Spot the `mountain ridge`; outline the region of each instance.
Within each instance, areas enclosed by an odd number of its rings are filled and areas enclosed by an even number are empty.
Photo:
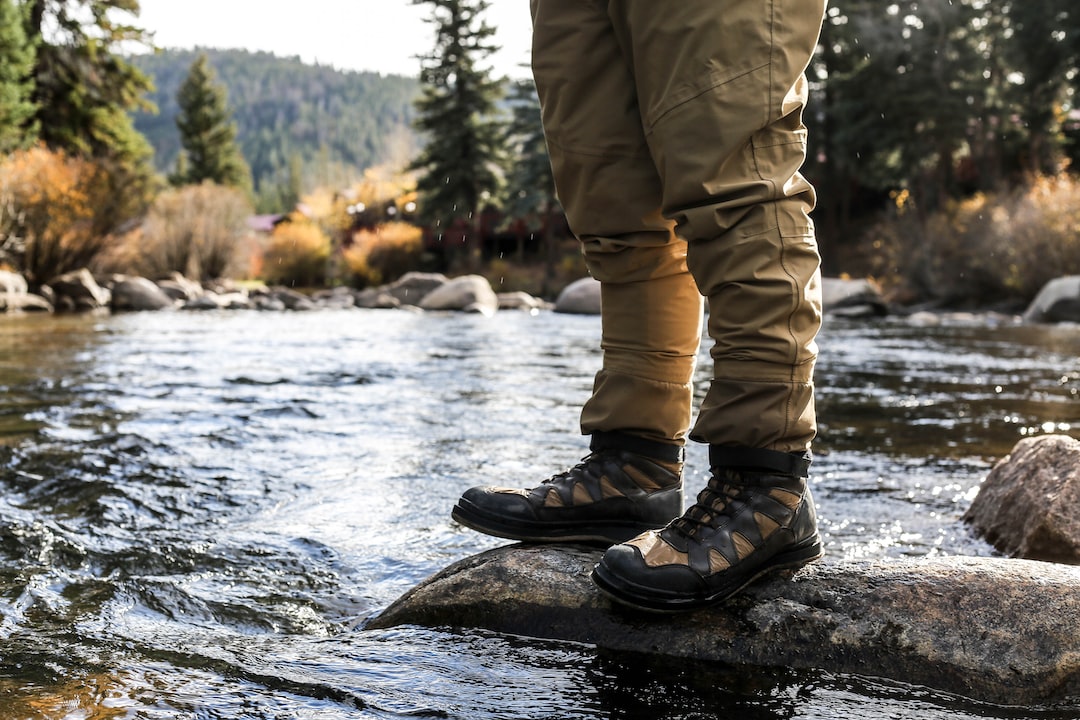
[[[325,65],[306,63],[296,56],[284,57],[263,51],[211,48],[161,49],[151,54],[131,55],[128,59],[151,78],[156,88],[146,97],[157,106],[158,113],[132,112],[136,128],[145,135],[155,151],[154,165],[163,174],[173,171],[181,145],[175,119],[178,112],[176,93],[195,59],[204,52],[227,94],[240,148],[251,169],[258,203],[268,210],[291,189],[346,184],[360,176],[365,168],[385,164],[404,166],[415,153],[418,140],[412,125],[420,86],[417,78],[366,71],[343,70]]]

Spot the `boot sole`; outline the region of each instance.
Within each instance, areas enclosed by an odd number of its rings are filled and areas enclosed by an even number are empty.
[[[629,583],[609,573],[603,565],[602,561],[595,566],[591,574],[592,581],[604,595],[621,604],[652,613],[682,613],[700,609],[726,601],[760,579],[774,575],[791,577],[802,567],[821,558],[825,554],[819,536],[814,536],[797,547],[775,555],[757,568],[747,577],[738,579],[731,585],[705,595],[681,596],[663,594],[656,589]]]
[[[630,523],[599,523],[591,521],[552,523],[529,522],[517,520],[511,521],[486,513],[467,501],[459,500],[451,512],[451,517],[460,524],[485,534],[525,542],[545,543],[560,542],[579,542],[609,546],[627,541],[646,531],[663,527],[666,521],[654,525],[640,522]]]

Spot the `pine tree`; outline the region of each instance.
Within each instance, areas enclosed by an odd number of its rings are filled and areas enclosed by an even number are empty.
[[[39,45],[35,70],[36,92],[42,139],[49,145],[83,156],[98,157],[119,153],[123,155],[149,153],[149,147],[135,131],[126,111],[145,106],[144,96],[152,87],[150,80],[133,65],[122,58],[121,46],[137,43],[148,44],[148,38],[143,30],[114,20],[117,13],[139,14],[138,0],[30,0],[26,34]]]
[[[183,184],[198,184],[206,181],[247,190],[251,189],[251,175],[236,139],[236,127],[232,120],[224,87],[218,82],[205,54],[200,54],[192,65],[178,92],[177,99],[180,112],[175,121],[180,133],[186,166],[180,179]]]
[[[129,110],[152,107],[143,97],[153,86],[146,76],[122,56],[135,44],[150,45],[146,32],[117,18],[125,15],[138,17],[139,0],[26,0],[26,36],[37,48],[33,77],[36,115],[41,140],[48,146],[82,158],[93,159],[102,172],[100,182],[109,186],[110,207],[97,209],[95,231],[104,235],[145,209],[156,183],[150,161],[153,153],[146,139],[135,130]]]
[[[32,75],[35,56],[34,46],[28,39],[25,33],[22,9],[11,0],[0,0],[0,155],[28,145],[36,138],[37,128],[34,119],[36,108],[32,101],[33,85]]]
[[[489,42],[495,32],[481,17],[490,4],[485,0],[413,0],[413,4],[433,6],[429,22],[437,28],[434,52],[423,57],[421,70],[422,96],[417,102],[417,128],[426,135],[426,146],[409,168],[423,172],[418,179],[421,218],[444,228],[461,219],[472,225],[466,247],[466,263],[474,263],[479,252],[478,232],[482,203],[499,192],[501,179],[501,166],[505,161],[504,133],[497,112],[497,104],[503,94],[502,85],[482,63],[498,48]]]
[[[1020,117],[1027,136],[1027,142],[1021,153],[1024,169],[1034,173],[1055,174],[1060,168],[1066,145],[1065,129],[1069,105],[1075,107],[1075,83],[1080,45],[1076,36],[1080,30],[1080,14],[1075,8],[1075,0],[1044,0],[1038,3],[1014,3],[1007,6],[1005,12],[1011,32],[1005,45],[1005,52],[1012,68],[1024,80],[1011,83],[1008,89],[1014,112]]]
[[[509,214],[519,217],[549,212],[556,202],[554,181],[544,132],[541,120],[541,111],[535,86],[532,80],[518,80],[513,84],[509,102],[511,110],[511,121],[506,127],[506,141],[513,158],[507,179],[507,194],[506,209]]]
[[[509,100],[512,116],[506,131],[506,140],[513,158],[507,177],[506,211],[512,218],[538,220],[532,227],[537,227],[545,255],[545,274],[543,294],[550,292],[550,283],[554,280],[556,256],[556,240],[551,224],[559,205],[545,136],[542,124],[540,103],[533,80],[517,80],[513,85]],[[523,249],[519,244],[518,254],[523,256]]]

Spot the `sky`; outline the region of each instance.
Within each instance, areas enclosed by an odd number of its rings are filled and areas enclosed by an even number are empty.
[[[268,51],[281,56],[299,56],[305,61],[347,70],[367,70],[384,74],[417,75],[421,64],[416,56],[430,52],[434,44],[434,27],[424,20],[431,12],[429,5],[413,5],[410,0],[229,0],[141,0],[138,25],[153,34],[155,46],[170,48],[214,47]],[[483,18],[497,30],[493,43],[502,47],[489,61],[496,75],[526,77],[529,54],[530,13],[528,0],[493,0]]]

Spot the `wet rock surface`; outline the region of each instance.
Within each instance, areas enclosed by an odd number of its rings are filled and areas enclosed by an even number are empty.
[[[417,586],[369,623],[369,629],[406,625],[485,629],[511,634],[589,643],[604,649],[642,652],[744,666],[808,668],[886,678],[939,689],[982,701],[1007,704],[1045,703],[1080,695],[1080,568],[1025,560],[951,557],[899,561],[821,562],[803,569],[791,580],[779,578],[763,581],[724,605],[684,615],[652,615],[613,605],[594,588],[588,574],[602,551],[585,547],[511,545],[473,556],[451,566]]]
[[[586,277],[573,282],[563,289],[555,301],[554,311],[560,313],[573,314],[596,315],[601,312],[601,283],[591,277]]]
[[[426,310],[452,310],[491,315],[498,310],[498,300],[488,281],[484,277],[477,275],[467,275],[452,279],[428,292],[419,303],[419,307]]]
[[[153,311],[173,307],[175,300],[156,284],[146,278],[138,277],[122,277],[115,282],[111,289],[111,309],[122,311]]]
[[[1042,288],[1026,309],[1022,317],[1024,322],[1033,323],[1076,322],[1080,321],[1080,276],[1072,275],[1053,279]]]
[[[47,285],[56,298],[54,305],[58,309],[82,311],[108,307],[110,300],[110,292],[99,285],[88,269],[81,269],[73,272],[66,273],[50,281]]]
[[[821,280],[823,309],[827,312],[848,317],[877,317],[887,315],[889,311],[887,304],[877,284],[867,279],[826,278]]]
[[[1080,565],[1080,441],[1064,435],[1047,435],[1021,440],[1009,455],[998,462],[990,472],[963,518],[999,550],[1011,556]]]

